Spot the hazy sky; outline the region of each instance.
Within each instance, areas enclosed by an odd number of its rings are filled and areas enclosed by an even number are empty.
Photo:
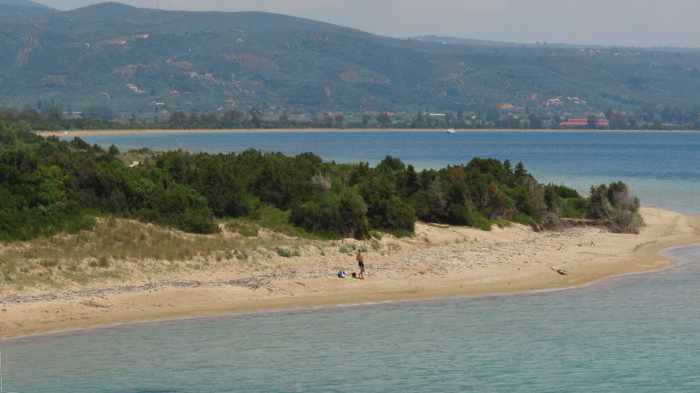
[[[531,42],[539,41],[573,43],[655,46],[687,46],[700,47],[700,0],[123,0],[129,4],[153,8],[199,10],[261,10],[301,16],[353,27],[379,34],[401,37],[430,34],[504,41]],[[92,0],[37,0],[47,5],[62,9],[74,8],[99,2]]]

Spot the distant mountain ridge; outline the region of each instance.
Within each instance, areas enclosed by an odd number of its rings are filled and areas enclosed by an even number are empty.
[[[33,1],[27,0],[0,0],[0,5],[16,7],[25,7],[34,8],[51,9],[51,8],[42,4]]]
[[[533,46],[536,44],[526,43],[520,43],[501,41],[495,41],[475,39],[445,36],[431,35],[420,36],[412,37],[413,40],[424,42],[437,43],[445,45],[454,45],[477,46],[494,46],[517,47]]]
[[[637,49],[668,51],[684,52],[700,50],[700,48],[686,47],[647,47],[643,48],[617,45],[593,45],[571,44],[556,42],[521,42],[523,43],[504,41],[494,41],[477,39],[446,36],[429,35],[412,37],[413,40],[424,42],[438,43],[444,45],[481,46],[535,48],[543,48],[541,47],[568,49],[589,49],[593,48],[606,49],[614,48]]]
[[[66,12],[46,10],[27,12],[28,6],[5,4],[5,17],[0,25],[0,106],[20,107],[50,102],[75,111],[98,106],[125,113],[152,113],[157,110],[210,111],[252,107],[281,107],[294,111],[444,111],[493,110],[499,105],[533,109],[560,106],[562,110],[588,111],[656,105],[689,106],[700,101],[700,52],[591,47],[556,47],[464,40],[443,44],[439,38],[395,39],[307,19],[260,12],[194,12],[141,9],[117,3],[104,3]],[[28,3],[24,0],[0,0],[4,2]]]

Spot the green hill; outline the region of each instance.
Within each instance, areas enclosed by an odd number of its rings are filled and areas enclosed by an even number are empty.
[[[581,110],[666,105],[689,107],[700,101],[700,51],[648,50],[629,48],[538,47],[485,42],[393,39],[325,23],[268,13],[181,12],[141,9],[114,3],[106,3],[66,12],[16,12],[27,7],[2,6],[16,11],[11,18],[4,17],[0,26],[0,106],[20,107],[48,101],[76,110],[100,106],[123,112],[152,112],[157,102],[173,110],[208,111],[235,106],[282,106],[293,109],[362,111],[482,110],[503,102],[533,108],[544,106],[551,97],[577,97],[581,100],[563,100],[564,109]]]

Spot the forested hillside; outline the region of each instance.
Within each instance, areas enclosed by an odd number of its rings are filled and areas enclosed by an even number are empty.
[[[662,51],[621,48],[578,48],[523,46],[482,42],[458,41],[446,44],[432,40],[391,39],[325,23],[266,13],[178,12],[140,9],[114,3],[107,3],[62,13],[47,8],[0,5],[0,106],[57,105],[68,111],[100,107],[123,113],[151,112],[165,106],[171,111],[212,111],[246,107],[285,107],[291,110],[324,111],[378,111],[483,110],[505,102],[534,109],[545,106],[552,97],[578,97],[558,104],[575,111],[635,108],[645,105],[691,106],[700,101],[700,51]]]

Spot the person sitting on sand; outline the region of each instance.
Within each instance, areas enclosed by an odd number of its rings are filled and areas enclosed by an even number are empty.
[[[357,263],[360,270],[359,275],[359,279],[365,279],[365,268],[364,259],[363,255],[361,251],[358,251],[356,258]]]

